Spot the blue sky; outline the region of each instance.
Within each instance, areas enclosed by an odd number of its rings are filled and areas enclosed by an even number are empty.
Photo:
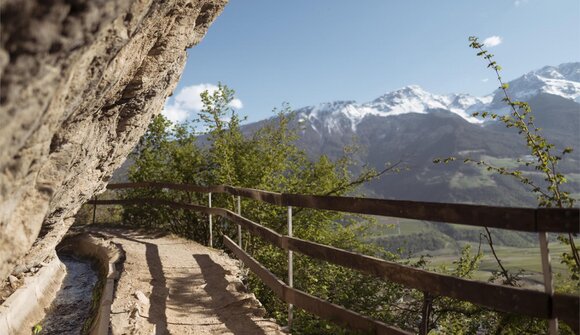
[[[466,93],[484,95],[492,92],[497,86],[490,71],[468,46],[467,37],[474,34],[482,39],[494,36],[500,43],[490,49],[504,69],[503,78],[512,79],[542,66],[580,60],[580,0],[492,0],[482,1],[310,0],[279,1],[273,0],[230,0],[224,11],[213,24],[202,42],[190,50],[186,68],[172,98],[167,101],[165,113],[178,120],[194,116],[199,106],[197,95],[201,89],[211,88],[220,81],[236,91],[235,107],[252,122],[269,117],[273,108],[287,101],[294,108],[335,100],[369,101],[385,93],[410,84],[416,84],[433,93]]]

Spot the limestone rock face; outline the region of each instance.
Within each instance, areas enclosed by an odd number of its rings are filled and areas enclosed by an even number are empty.
[[[54,248],[73,222],[72,218],[82,204],[94,194],[102,191],[112,173],[123,161],[145,130],[152,117],[160,112],[167,97],[173,91],[185,64],[187,49],[200,41],[213,21],[225,6],[227,0],[1,0],[0,5],[0,212],[0,278],[5,278],[11,272],[19,272],[44,259]]]

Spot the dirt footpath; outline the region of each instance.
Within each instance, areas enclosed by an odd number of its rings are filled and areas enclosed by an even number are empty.
[[[126,259],[116,290],[111,312],[112,334],[141,334],[154,335],[176,334],[284,334],[272,319],[264,319],[265,312],[253,294],[243,293],[243,286],[238,278],[239,268],[235,261],[220,251],[172,235],[145,233],[131,230],[107,229],[98,232],[110,238],[124,250]]]

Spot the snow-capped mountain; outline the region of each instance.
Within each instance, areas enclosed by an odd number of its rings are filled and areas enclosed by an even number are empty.
[[[539,94],[543,93],[555,95],[578,102],[580,102],[580,62],[574,62],[572,63],[565,63],[558,66],[546,66],[538,70],[532,71],[516,79],[509,82],[508,92],[514,100],[524,101]],[[504,93],[499,90],[495,90],[493,100],[489,107],[492,109],[499,109],[503,108],[505,104],[502,100]]]
[[[385,117],[413,113],[424,114],[437,110],[446,110],[456,114],[468,122],[476,124],[483,121],[470,115],[475,111],[491,110],[498,111],[506,110],[505,104],[502,100],[503,92],[497,90],[491,94],[483,97],[477,97],[466,94],[452,94],[440,95],[428,92],[416,85],[410,85],[392,92],[388,92],[372,101],[360,104],[353,101],[339,101],[301,108],[297,110],[299,120],[304,121],[308,120],[313,129],[317,131],[337,132],[347,128],[355,132],[357,127],[364,118],[371,115]],[[548,66],[526,74],[510,82],[509,92],[513,100],[525,100],[542,93],[555,95],[578,102],[580,102],[580,62],[562,64],[556,67]]]
[[[417,113],[424,114],[433,109],[444,109],[449,110],[454,113],[471,122],[478,122],[465,112],[472,106],[485,104],[491,102],[491,97],[474,97],[467,94],[459,94],[439,95],[428,92],[416,85],[411,85],[395,91],[388,93],[380,97],[369,103],[363,104],[363,110],[374,111],[378,111],[377,115],[385,116],[392,115],[399,115],[409,113]]]
[[[372,115],[383,117],[399,115],[410,113],[426,114],[431,110],[442,109],[451,111],[471,123],[480,123],[481,121],[468,114],[471,109],[485,106],[492,101],[492,96],[476,97],[466,94],[459,94],[439,95],[428,92],[416,85],[410,85],[384,95],[370,102],[358,104],[354,101],[339,101],[301,108],[297,112],[301,121],[308,120],[316,131],[321,126],[329,132],[338,131],[342,127],[346,126],[355,131],[359,123],[367,116]]]
[[[523,158],[530,154],[519,134],[498,122],[483,123],[470,115],[476,111],[493,111],[500,112],[508,110],[501,99],[503,92],[498,90],[484,97],[478,97],[467,94],[438,94],[430,93],[418,86],[412,85],[385,94],[369,102],[337,101],[297,109],[297,121],[302,123],[298,145],[314,158],[324,155],[334,159],[342,156],[344,147],[353,144],[354,137],[362,149],[355,154],[355,160],[381,171],[386,162],[404,161],[412,168],[409,172],[386,176],[368,185],[367,190],[379,197],[432,201],[465,202],[495,205],[518,205],[533,206],[536,200],[516,182],[508,178],[491,177],[479,168],[460,164],[440,166],[432,163],[434,158],[451,156],[490,160],[501,165],[505,162],[517,165],[517,158]],[[526,74],[510,82],[509,93],[513,99],[529,102],[536,117],[536,124],[543,129],[543,134],[560,149],[570,145],[576,149],[560,166],[561,170],[574,176],[580,175],[580,131],[580,62],[552,67],[548,66]],[[573,193],[580,194],[580,179],[572,178],[566,187]],[[254,130],[260,124],[253,124]]]

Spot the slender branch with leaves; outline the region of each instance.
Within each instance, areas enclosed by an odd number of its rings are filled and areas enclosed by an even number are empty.
[[[515,128],[523,138],[533,160],[524,160],[518,159],[518,163],[533,168],[543,176],[543,181],[538,181],[526,176],[524,172],[516,168],[499,167],[482,160],[477,160],[470,158],[464,158],[463,162],[480,166],[491,172],[512,177],[530,189],[536,196],[539,207],[558,208],[569,208],[574,206],[574,200],[567,191],[562,190],[562,185],[568,181],[560,171],[558,164],[565,156],[574,150],[569,145],[559,152],[553,143],[549,142],[535,123],[535,118],[528,103],[512,99],[508,92],[509,84],[504,82],[500,74],[501,66],[493,59],[494,55],[484,48],[484,44],[480,43],[477,37],[471,36],[469,40],[469,46],[477,51],[477,56],[481,57],[487,62],[487,67],[493,70],[500,85],[499,88],[503,94],[502,100],[509,107],[509,113],[505,115],[487,112],[474,112],[472,116],[490,120],[498,120],[504,123],[507,128]],[[570,246],[570,251],[562,254],[562,262],[567,265],[571,273],[571,278],[577,282],[580,278],[580,256],[574,240],[574,235],[569,232],[568,236],[560,236],[559,240],[563,243]],[[436,159],[433,163],[448,163],[454,161],[456,157],[450,157],[443,159]],[[503,270],[501,263],[497,257],[496,258],[505,276],[507,272]],[[487,229],[486,233],[489,242],[491,236]],[[509,281],[509,277],[504,278]]]

